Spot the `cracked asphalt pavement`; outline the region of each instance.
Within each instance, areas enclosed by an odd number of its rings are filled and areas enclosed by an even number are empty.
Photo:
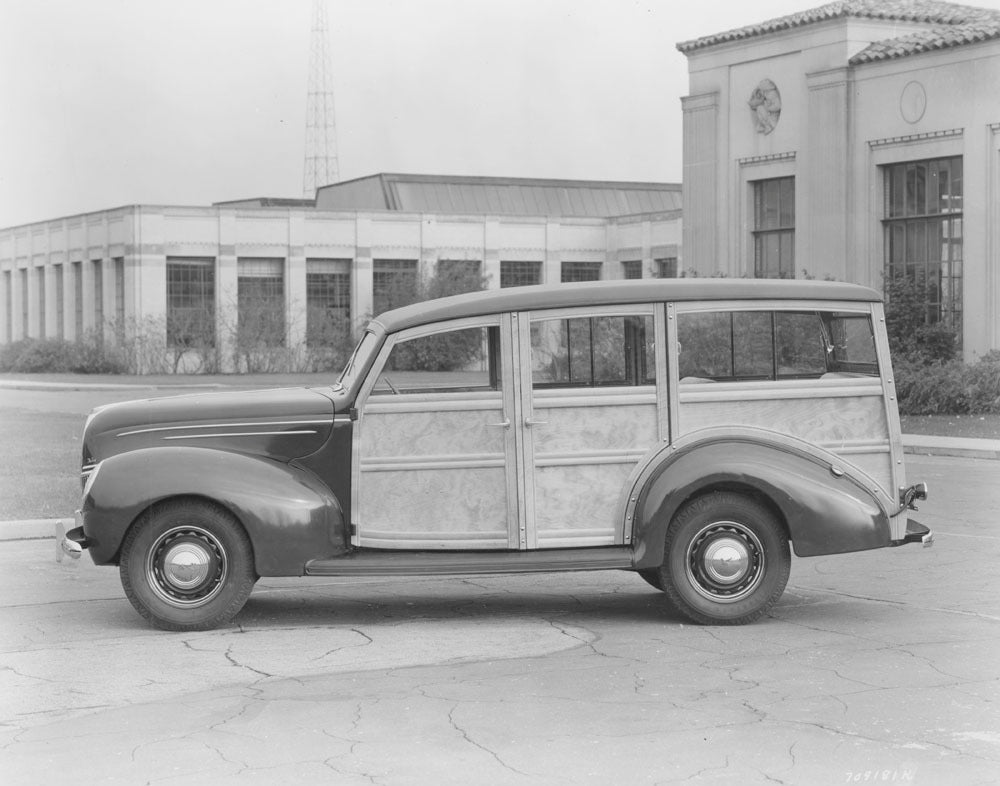
[[[1000,779],[1000,538],[997,461],[910,457],[909,476],[929,481],[932,495],[916,517],[936,530],[935,548],[906,547],[824,558],[794,559],[789,588],[768,619],[744,628],[687,625],[665,607],[660,594],[629,572],[440,579],[262,580],[233,627],[198,634],[168,634],[148,628],[124,599],[115,569],[93,567],[89,560],[57,563],[53,539],[0,542],[0,780],[5,784],[69,783],[606,784],[733,783],[837,784],[846,783],[985,784]]]

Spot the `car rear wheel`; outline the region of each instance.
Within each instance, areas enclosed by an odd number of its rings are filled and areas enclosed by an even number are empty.
[[[140,518],[130,529],[123,544],[120,565],[120,577],[126,595],[137,611],[154,625],[164,630],[183,631],[211,629],[230,622],[243,607],[256,581],[251,543],[241,525],[224,509],[207,503],[192,501],[179,501],[154,507]]]
[[[749,623],[757,619],[769,610],[783,593],[789,574],[791,561],[787,535],[781,524],[767,508],[748,496],[731,492],[713,492],[686,503],[675,516],[667,530],[664,563],[660,569],[662,587],[670,603],[687,618],[702,624],[728,625]]]

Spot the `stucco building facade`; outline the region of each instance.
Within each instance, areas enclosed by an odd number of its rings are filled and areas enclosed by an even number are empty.
[[[125,325],[145,331],[141,340],[182,352],[208,346],[217,351],[221,370],[236,370],[232,345],[243,322],[261,318],[261,303],[280,335],[267,339],[285,348],[307,347],[311,316],[318,311],[359,324],[385,307],[379,296],[397,281],[412,282],[450,263],[471,267],[492,287],[579,280],[674,276],[680,271],[680,185],[673,184],[625,183],[379,175],[318,189],[317,201],[254,199],[203,207],[137,205],[0,230],[0,341],[6,343],[27,337],[75,340],[98,332],[103,340],[115,341]],[[177,367],[191,370],[194,357]]]
[[[966,360],[1000,347],[1000,97],[1000,13],[923,0],[845,0],[782,18],[678,44],[689,63],[689,94],[682,99],[684,130],[684,263],[704,276],[719,272],[732,276],[812,276],[859,283],[882,289],[886,276],[903,276],[920,282],[929,321],[941,320],[958,330]]]

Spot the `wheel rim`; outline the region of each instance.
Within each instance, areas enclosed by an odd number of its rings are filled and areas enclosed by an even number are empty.
[[[208,603],[222,590],[228,571],[228,563],[224,548],[217,538],[205,529],[194,526],[180,526],[172,529],[161,535],[149,550],[146,562],[146,574],[150,587],[163,600],[173,606],[187,608],[195,607]]]
[[[763,578],[765,564],[763,546],[755,533],[741,523],[732,521],[718,521],[703,527],[689,543],[685,561],[685,571],[691,586],[702,596],[714,602],[731,603],[743,599],[755,590]]]

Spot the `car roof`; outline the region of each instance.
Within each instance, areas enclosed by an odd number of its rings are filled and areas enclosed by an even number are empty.
[[[526,286],[486,290],[421,302],[382,313],[372,321],[389,333],[415,326],[443,320],[480,316],[495,313],[581,306],[610,305],[667,301],[716,300],[795,300],[881,302],[883,297],[876,291],[859,285],[825,281],[758,279],[684,278],[667,279],[620,280]]]

